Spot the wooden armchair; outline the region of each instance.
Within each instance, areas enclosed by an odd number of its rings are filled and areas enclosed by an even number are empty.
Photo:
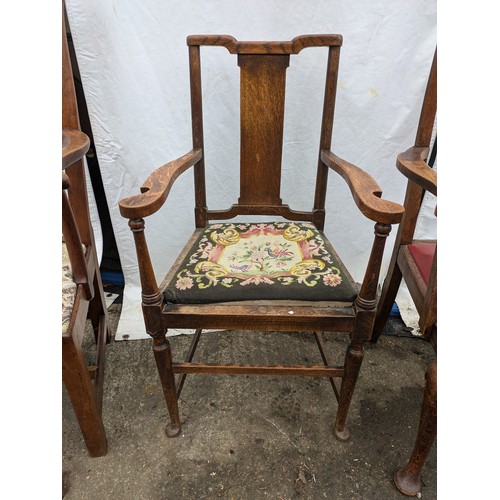
[[[62,213],[63,259],[62,354],[62,378],[73,407],[89,453],[93,457],[102,456],[107,453],[107,441],[101,413],[104,372],[104,346],[110,339],[107,313],[88,205],[87,190],[83,158],[89,147],[89,138],[79,130],[79,125],[75,94],[63,17],[63,46],[62,61],[63,65],[62,140]],[[88,367],[82,348],[82,342],[86,323],[89,318],[92,324],[97,345],[97,352],[95,365]]]
[[[123,199],[120,203],[120,214],[128,220],[135,240],[142,287],[142,305],[146,330],[153,339],[153,350],[170,417],[166,432],[172,438],[182,431],[177,402],[186,374],[238,374],[320,376],[330,378],[338,404],[334,433],[341,441],[349,438],[345,423],[364,353],[363,346],[371,337],[377,302],[377,286],[384,245],[392,224],[398,224],[404,211],[401,205],[381,199],[381,190],[370,175],[330,151],[340,49],[342,42],[341,35],[309,35],[296,37],[290,42],[240,42],[228,35],[197,35],[187,37],[190,64],[193,149],[183,156],[156,169],[142,185],[140,194]],[[291,57],[310,47],[327,47],[328,57],[315,196],[312,211],[295,211],[281,201],[280,191],[286,72]],[[236,55],[240,73],[240,191],[238,201],[226,210],[209,210],[206,205],[200,46],[225,47],[230,54]],[[323,363],[314,365],[260,366],[245,364],[212,364],[191,362],[202,329],[285,331],[304,332],[315,335]],[[157,285],[146,241],[144,219],[161,208],[176,178],[192,166],[194,171],[195,193],[195,232],[161,284]],[[327,179],[330,169],[340,175],[350,188],[354,202],[363,215],[375,222],[375,235],[363,282],[358,287],[323,232]],[[328,360],[320,332],[349,332],[350,339],[343,366],[333,366]],[[173,363],[170,342],[165,336],[168,328],[194,328],[196,332],[185,362]],[[248,215],[255,216],[277,216],[273,223],[217,222]]]
[[[437,55],[435,54],[432,64],[422,108],[415,145],[397,157],[397,168],[408,180],[404,204],[405,212],[398,231],[388,272],[384,282],[377,312],[372,339],[373,343],[377,341],[386,323],[402,279],[405,281],[419,315],[419,328],[423,338],[430,342],[437,354],[437,241],[419,241],[414,239],[416,224],[425,193],[428,192],[437,197],[437,173],[426,163],[437,107]],[[420,473],[426,458],[435,439],[437,430],[437,361],[429,363],[426,374],[426,383],[419,429],[413,452],[406,466],[395,474],[395,482],[400,491],[411,496],[417,495],[420,490]]]

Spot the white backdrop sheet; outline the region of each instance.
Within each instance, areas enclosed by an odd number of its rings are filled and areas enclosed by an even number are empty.
[[[343,35],[332,149],[338,155],[370,172],[382,188],[384,198],[402,203],[406,181],[395,168],[395,155],[413,144],[424,91],[436,43],[436,0],[409,0],[404,2],[361,0],[354,2],[335,0],[310,2],[305,0],[236,2],[227,0],[201,1],[65,0],[110,213],[125,279],[124,304],[115,339],[146,339],[140,305],[140,284],[132,235],[125,220],[119,214],[118,203],[122,198],[139,192],[140,185],[155,168],[187,152],[192,148],[188,65],[187,34],[229,34],[240,40],[288,40],[307,33],[337,33]],[[287,77],[283,165],[282,198],[297,210],[312,208],[327,51],[310,48],[292,57]],[[239,142],[238,71],[235,58],[222,48],[202,48],[207,194],[209,208],[228,208],[238,197]],[[191,171],[178,178],[163,209],[146,220],[146,234],[157,278],[160,282],[194,228],[194,197]],[[373,224],[359,213],[343,180],[331,173],[328,185],[326,232],[356,280],[361,281],[373,238]],[[382,278],[387,266],[396,229],[388,240]]]

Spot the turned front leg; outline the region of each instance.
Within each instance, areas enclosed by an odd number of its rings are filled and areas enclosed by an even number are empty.
[[[181,425],[178,407],[176,387],[174,374],[172,370],[172,360],[170,344],[167,338],[164,335],[153,338],[153,350],[158,372],[161,380],[162,387],[170,418],[170,422],[167,426],[165,431],[168,437],[175,437],[179,435],[181,431]]]
[[[375,236],[366,272],[358,296],[355,301],[356,315],[356,321],[349,346],[347,350],[344,365],[344,374],[341,387],[337,414],[334,431],[336,438],[342,441],[348,440],[350,435],[345,423],[364,355],[364,342],[370,339],[372,333],[377,303],[376,295],[385,241],[391,230],[391,225],[376,223],[375,228]]]
[[[180,434],[181,426],[178,407],[174,373],[172,369],[172,356],[169,342],[166,337],[167,332],[163,322],[162,312],[163,301],[156,282],[144,233],[144,219],[129,220],[129,225],[134,235],[139,267],[142,290],[142,307],[146,331],[153,339],[153,351],[161,383],[171,422],[167,426],[166,431],[167,437],[174,437]]]
[[[363,342],[357,341],[352,341],[347,349],[345,360],[344,369],[345,369],[340,392],[338,409],[337,414],[334,431],[336,438],[342,441],[346,441],[350,438],[350,433],[345,425],[349,408],[364,355]]]

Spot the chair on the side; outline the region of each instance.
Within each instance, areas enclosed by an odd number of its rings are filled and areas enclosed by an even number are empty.
[[[102,418],[102,397],[104,374],[105,344],[110,341],[107,310],[104,296],[94,238],[89,211],[83,158],[89,147],[89,139],[80,129],[73,81],[63,16],[62,89],[62,231],[63,236],[62,299],[62,377],[90,455],[94,457],[102,456],[107,453],[107,440]],[[97,346],[95,365],[88,366],[82,347],[82,341],[87,320],[91,321]]]
[[[338,402],[334,433],[339,440],[349,439],[346,419],[364,354],[364,343],[370,340],[377,304],[377,287],[385,242],[392,225],[401,221],[403,206],[381,199],[381,189],[369,174],[330,152],[341,39],[341,35],[304,35],[287,42],[240,42],[228,35],[194,35],[187,38],[190,64],[193,149],[183,156],[156,169],[142,185],[140,193],[120,201],[120,214],[128,219],[135,241],[142,287],[142,306],[147,333],[153,338],[153,349],[170,417],[166,432],[171,437],[179,435],[181,427],[177,400],[187,373],[321,376],[329,378]],[[316,187],[312,211],[295,211],[282,202],[280,191],[286,72],[291,56],[299,60],[299,51],[323,46],[327,60],[325,94],[317,161]],[[236,57],[240,72],[240,191],[238,201],[226,210],[209,210],[206,205],[200,46],[222,47]],[[314,365],[287,365],[214,364],[191,361],[202,329],[306,332],[315,335],[322,361]],[[195,193],[195,231],[169,273],[158,287],[146,242],[144,218],[161,209],[176,178],[192,166],[194,171]],[[336,172],[348,184],[355,204],[363,215],[375,222],[374,241],[361,285],[356,284],[323,232],[327,178],[330,171]],[[197,330],[185,362],[172,362],[170,340],[165,336],[169,328],[191,328]],[[342,366],[332,366],[325,351],[321,332],[351,334]],[[276,222],[219,222],[247,215],[276,217]],[[250,352],[253,338],[248,335]]]
[[[408,180],[404,204],[405,212],[397,233],[392,257],[382,290],[373,332],[372,341],[376,343],[385,326],[402,280],[404,279],[419,315],[419,328],[423,338],[430,342],[437,354],[437,241],[420,241],[414,239],[417,220],[425,193],[428,192],[437,197],[437,173],[426,163],[437,109],[437,55],[435,54],[432,64],[422,108],[417,134],[414,146],[397,157],[397,168]],[[437,361],[432,361],[427,368],[425,390],[419,429],[413,452],[406,466],[395,474],[395,483],[400,491],[409,496],[417,495],[421,486],[421,470],[436,436],[437,428]]]

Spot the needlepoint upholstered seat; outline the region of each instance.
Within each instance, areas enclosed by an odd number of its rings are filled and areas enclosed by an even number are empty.
[[[352,279],[327,239],[310,223],[275,222],[271,223],[247,223],[213,224],[202,230],[187,255],[178,267],[174,267],[171,280],[164,291],[165,302],[182,303],[207,303],[233,301],[274,299],[305,300],[323,300],[352,302],[357,294]]]
[[[303,35],[290,41],[241,42],[228,35],[194,35],[187,38],[190,67],[193,149],[183,156],[156,169],[143,183],[140,193],[120,201],[120,214],[128,219],[135,241],[142,288],[142,306],[147,333],[153,338],[153,349],[170,417],[166,435],[173,437],[180,433],[181,425],[177,400],[187,374],[217,374],[292,375],[328,377],[339,405],[334,430],[337,439],[344,440],[350,436],[345,424],[348,410],[363,357],[363,343],[370,339],[377,300],[376,294],[385,240],[393,224],[399,223],[404,207],[381,198],[382,190],[369,174],[330,152],[341,40],[341,35]],[[303,49],[318,48],[327,61],[323,114],[317,118],[322,130],[318,142],[316,185],[309,212],[294,210],[281,200],[282,156],[285,104],[286,73],[291,57],[296,57]],[[240,72],[240,192],[232,206],[223,210],[207,208],[205,180],[214,166],[205,166],[201,74],[201,46],[223,48],[236,57]],[[202,329],[283,331],[298,332],[315,336],[322,360],[317,364],[296,365],[215,364],[192,360]],[[161,284],[157,284],[147,245],[144,219],[162,207],[176,178],[192,166],[194,175],[195,191],[195,231]],[[324,234],[326,191],[329,171],[337,173],[347,184],[360,213],[375,222],[375,234],[363,281],[357,285]],[[165,336],[169,328],[187,328],[197,330],[184,362],[172,362],[170,340]],[[350,334],[343,365],[331,365],[320,332]],[[264,223],[270,215],[276,220]]]

